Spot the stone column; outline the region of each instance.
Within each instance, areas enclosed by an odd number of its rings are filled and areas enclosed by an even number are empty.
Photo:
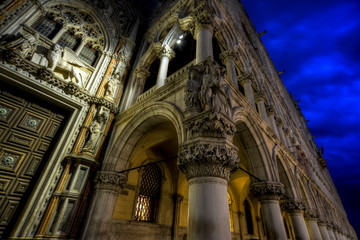
[[[261,210],[266,230],[267,239],[285,240],[287,237],[283,221],[279,204],[279,200],[281,196],[284,192],[284,187],[281,183],[269,182],[258,182],[252,184],[250,189],[254,196],[258,198],[260,202],[261,206]]]
[[[238,80],[242,86],[244,90],[245,94],[245,97],[250,104],[255,110],[256,108],[254,96],[254,94],[252,86],[252,80],[251,75],[252,74],[248,73],[238,78]]]
[[[287,200],[283,202],[282,201],[281,207],[289,214],[291,222],[291,224],[294,230],[295,238],[298,240],[310,240],[310,238],[306,225],[304,218],[304,213],[305,207],[304,203],[300,200],[297,200],[293,199],[291,200]]]
[[[327,227],[329,238],[331,240],[336,240],[336,238],[334,234],[333,228],[331,223],[329,223],[328,222]]]
[[[82,38],[81,41],[80,45],[77,47],[76,51],[76,55],[79,55],[80,54],[82,49],[85,45],[86,43],[85,38]]]
[[[163,46],[158,50],[158,56],[160,59],[160,65],[158,73],[156,86],[158,88],[162,87],[165,83],[165,80],[167,76],[168,68],[169,63],[171,59],[175,56],[175,52],[167,45]]]
[[[305,212],[304,216],[306,220],[306,222],[310,237],[311,240],[321,240],[322,238],[318,225],[317,220],[319,215],[316,209],[307,209]]]
[[[223,63],[224,64],[226,65],[227,75],[228,76],[230,80],[237,89],[239,88],[236,74],[235,59],[235,54],[233,50],[226,50],[220,54],[220,57]]]
[[[327,226],[326,222],[324,221],[319,221],[318,224],[321,235],[323,240],[330,240],[329,234],[326,226]]]
[[[212,41],[213,27],[210,20],[208,16],[203,16],[205,17],[198,18],[195,25],[196,47],[196,64],[197,64],[203,61],[207,58],[209,57],[213,57],[213,50]]]
[[[281,119],[276,117],[275,116],[275,121],[276,125],[279,135],[281,141],[284,145],[285,146],[287,145],[286,140],[286,139],[283,129],[283,124]]]
[[[54,37],[52,40],[52,42],[57,43],[57,42],[61,37],[63,34],[63,33],[67,31],[67,27],[63,27],[67,25],[68,24],[64,24],[64,25]]]
[[[96,184],[95,189],[89,210],[89,214],[86,221],[85,228],[82,239],[92,239],[96,240],[101,239],[107,239],[110,237],[106,234],[109,232],[110,225],[109,222],[111,221],[113,212],[118,195],[123,188],[123,185],[126,183],[127,179],[126,175],[110,171],[101,171],[97,173],[95,180]]]
[[[148,70],[142,67],[138,67],[135,71],[136,77],[134,89],[134,102],[136,101],[137,97],[141,95],[143,93],[146,80],[149,76],[150,74]]]
[[[258,107],[259,113],[264,121],[269,125],[269,121],[267,115],[264,100],[265,102],[265,96],[262,92],[258,92],[255,97],[255,100]]]
[[[285,138],[285,145],[289,148],[291,147],[290,136],[290,130],[288,128],[284,128]]]
[[[273,107],[271,106],[270,106],[265,110],[267,110],[268,118],[270,122],[271,127],[278,138],[280,139],[280,137],[276,124],[274,114],[275,111]]]
[[[179,228],[180,214],[180,210],[181,202],[183,201],[184,197],[180,195],[176,194],[173,195],[174,207],[174,216],[173,223],[172,236],[172,240],[178,240],[179,238]]]
[[[230,240],[231,238],[229,210],[227,192],[227,187],[231,169],[237,166],[238,162],[237,149],[224,143],[218,142],[205,143],[203,142],[195,142],[181,146],[179,152],[178,167],[187,177],[189,186],[188,215],[189,219],[188,226],[188,240]]]

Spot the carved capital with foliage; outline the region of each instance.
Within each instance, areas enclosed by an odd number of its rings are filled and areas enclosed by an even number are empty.
[[[124,185],[127,181],[127,176],[124,174],[122,174],[110,171],[98,171],[94,181],[95,181],[96,185],[95,188],[98,189],[107,190],[111,190],[119,193],[123,188]]]
[[[223,51],[220,55],[220,57],[223,63],[224,63],[225,65],[228,60],[232,60],[234,61],[236,57],[235,52],[232,50],[225,50],[227,51]]]
[[[192,178],[199,177],[217,177],[222,178],[228,181],[232,170],[237,168],[238,164],[240,160],[237,154],[237,150],[235,147],[231,147],[224,144],[220,145],[209,143],[205,144],[197,142],[181,146],[179,150],[178,159],[178,167],[186,176],[188,180]]]
[[[281,208],[288,212],[289,213],[303,213],[306,209],[306,207],[303,201],[299,199],[288,199],[281,202]]]
[[[317,209],[307,209],[304,214],[304,218],[307,220],[318,220],[319,216],[319,213]]]
[[[208,111],[202,114],[201,114],[194,118],[190,119],[185,122],[185,127],[189,134],[189,138],[204,137],[226,138],[234,136],[235,129],[235,125],[224,115],[220,113]]]
[[[254,196],[258,198],[260,201],[265,200],[280,200],[281,197],[284,193],[285,192],[283,184],[282,184],[278,182],[258,182],[252,184],[250,190]]]

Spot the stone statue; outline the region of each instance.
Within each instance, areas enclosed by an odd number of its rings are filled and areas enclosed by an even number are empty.
[[[22,57],[30,59],[34,53],[39,42],[39,33],[35,33],[34,35],[28,33],[26,34],[20,32],[15,35],[10,35],[4,36],[1,40],[1,45],[7,48],[7,49],[15,51],[20,53]]]
[[[190,108],[195,107],[199,107],[200,105],[198,95],[201,85],[201,83],[198,78],[198,71],[194,68],[190,68],[189,73],[189,77],[186,88],[185,98],[185,102],[186,106]]]
[[[94,153],[102,136],[103,130],[103,126],[106,122],[107,121],[109,116],[109,112],[107,111],[103,111],[99,110],[101,111],[94,117],[93,121],[90,126],[89,131],[90,131],[90,135],[82,150],[82,152],[90,153]]]
[[[49,63],[48,67],[49,67],[51,71],[56,71],[54,70],[59,69],[67,74],[67,80],[73,82],[79,86],[83,88],[84,80],[83,72],[79,69],[80,67],[87,68],[82,62],[80,58],[76,54],[76,53],[67,47],[63,48],[57,44],[52,46],[52,50],[48,52],[47,57]],[[72,80],[74,76],[75,80]]]
[[[119,77],[119,73],[115,73],[115,75],[110,78],[110,79],[106,84],[106,88],[105,95],[106,97],[110,97],[113,98],[115,94],[117,85],[120,83],[118,81]]]

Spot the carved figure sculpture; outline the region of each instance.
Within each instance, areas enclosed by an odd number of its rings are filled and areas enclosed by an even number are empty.
[[[47,57],[49,63],[48,67],[53,71],[57,68],[67,73],[67,80],[75,83],[81,87],[83,87],[84,81],[84,77],[82,76],[82,72],[78,69],[81,67],[87,68],[86,67],[82,62],[75,52],[70,49],[66,47],[62,49],[62,47],[57,44],[55,44],[52,48],[52,50],[48,52]],[[71,79],[74,79],[71,77],[75,77],[75,81]]]
[[[24,34],[20,32],[15,35],[8,35],[6,36],[1,39],[1,44],[5,47],[10,50],[16,51],[20,53],[22,57],[27,58],[31,58],[35,51],[38,43],[39,41],[39,33],[35,33],[34,35],[30,34]]]
[[[106,87],[105,96],[113,98],[116,91],[116,86],[118,85],[119,73],[115,73],[115,75],[111,77],[109,81],[107,82]]]
[[[201,83],[198,78],[198,71],[195,69],[190,69],[189,74],[189,79],[187,83],[186,89],[185,102],[186,106],[190,108],[194,107],[198,107],[200,104],[198,96],[201,85]]]
[[[109,115],[108,111],[101,111],[100,109],[100,111],[95,117],[89,128],[90,134],[90,135],[81,152],[94,153],[98,144],[101,139],[103,131],[103,126],[106,122],[109,116]]]

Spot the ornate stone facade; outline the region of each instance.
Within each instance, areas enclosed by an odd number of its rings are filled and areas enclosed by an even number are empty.
[[[196,1],[190,0],[168,1],[115,0],[95,1],[82,0],[68,1],[5,1],[1,7],[0,28],[0,238],[23,239],[187,239],[195,240],[232,239],[358,239],[351,226],[327,171],[326,161],[310,136],[301,129],[306,129],[300,109],[287,91],[267,54],[240,1]]]

